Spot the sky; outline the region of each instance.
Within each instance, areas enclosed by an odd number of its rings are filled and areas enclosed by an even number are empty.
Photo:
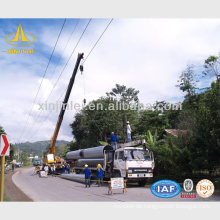
[[[87,102],[105,95],[117,84],[125,85],[139,90],[139,96],[140,102],[145,104],[157,101],[177,102],[183,100],[184,95],[176,86],[178,78],[187,65],[194,64],[199,68],[203,65],[205,59],[211,55],[218,55],[220,48],[220,19],[114,19],[84,64],[84,74],[78,71],[69,101],[73,103],[81,103],[85,97]],[[62,100],[72,73],[78,53],[83,52],[85,58],[111,19],[92,19],[89,25],[70,59],[69,58],[81,35],[89,19],[67,19],[64,24],[64,19],[0,19],[0,92],[1,96],[0,103],[0,125],[4,127],[11,143],[18,143],[28,141],[32,142],[50,139],[54,132],[59,112],[55,111],[39,110],[39,104],[46,103],[56,103],[58,99]],[[38,52],[31,54],[9,54],[3,51],[10,49],[18,49],[18,47],[7,44],[5,39],[8,34],[13,33],[10,37],[14,36],[20,23],[27,38],[32,34],[35,38],[35,43],[20,48],[25,49],[33,49]],[[70,141],[74,139],[70,125],[73,121],[76,110],[67,110],[57,139]],[[47,65],[63,24],[64,26],[49,65],[46,72]],[[211,79],[206,79],[202,84],[209,84]],[[42,81],[42,85],[35,101],[35,97]],[[68,59],[68,65],[64,67]],[[60,79],[56,82],[62,72]]]

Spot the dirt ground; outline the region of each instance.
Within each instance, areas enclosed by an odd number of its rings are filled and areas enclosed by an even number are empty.
[[[10,201],[15,202],[19,201],[24,202],[28,202],[33,201],[24,193],[13,183],[12,179],[12,175],[19,170],[20,169],[15,169],[17,170],[13,173],[14,172],[11,172],[7,174],[5,174],[5,183],[4,185],[5,189],[5,193],[8,199],[9,197]],[[19,168],[21,169],[23,168]]]

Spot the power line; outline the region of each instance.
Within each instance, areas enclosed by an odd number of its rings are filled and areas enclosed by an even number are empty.
[[[63,54],[64,53],[73,35],[75,31],[77,26],[78,26],[79,22],[79,19],[77,19],[77,22],[76,22],[74,27],[73,30],[69,36],[69,37],[63,50]],[[57,68],[60,63],[62,59],[62,56],[60,52],[59,61],[57,63],[59,64],[57,65],[56,66],[56,67],[53,72],[52,74],[54,74],[56,72]]]
[[[70,60],[75,51],[83,36],[90,23],[92,19],[90,19],[81,35],[77,43],[68,59],[61,72],[51,91],[46,101],[47,102],[49,98],[57,84],[60,79],[60,78],[62,75]]]
[[[91,54],[94,49],[97,45],[100,40],[109,27],[113,20],[112,18],[105,28],[95,43],[92,47],[85,59],[82,64],[84,64],[88,58]],[[50,114],[50,110],[49,112],[45,118],[44,119],[43,123],[45,123],[48,118]],[[67,89],[65,89],[62,94],[57,101],[58,102],[61,98],[66,90]],[[42,124],[42,122],[38,127],[37,131],[39,129]],[[34,133],[31,137],[32,138],[34,137]],[[74,49],[75,51],[76,46]],[[59,76],[58,80],[60,78]],[[90,18],[90,20],[89,23],[91,20]],[[48,99],[47,100],[48,102]]]
[[[28,121],[33,110],[33,108],[34,106],[38,95],[44,79],[49,66],[53,55],[58,42],[64,27],[65,23],[66,23],[66,19],[65,18],[61,28],[56,41],[51,54],[45,70],[40,84],[38,88],[37,92],[35,96],[33,104],[29,113],[25,124],[23,129],[22,130],[21,134],[19,138],[21,140],[22,137],[24,133],[25,129],[25,128],[29,127],[26,125],[28,125]]]
[[[84,60],[82,64],[84,64],[94,49],[104,34],[109,27],[113,20],[112,18],[109,23],[108,23],[106,27],[98,39],[93,46],[88,54]]]
[[[45,102],[47,102],[53,91],[60,79],[64,71],[73,55],[83,36],[86,31],[88,27],[91,22],[92,19],[89,19],[89,20],[78,40],[73,50],[64,66],[53,87]],[[42,109],[37,116],[36,119],[36,120],[38,119],[42,111]],[[40,126],[42,124],[41,122]],[[33,137],[33,136],[34,135],[30,136]],[[40,127],[39,125],[38,128]]]

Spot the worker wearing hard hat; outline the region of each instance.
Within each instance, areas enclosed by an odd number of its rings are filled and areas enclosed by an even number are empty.
[[[117,148],[117,136],[113,131],[111,137],[112,146],[113,150],[116,150]]]
[[[90,179],[91,173],[90,169],[89,169],[87,164],[85,164],[85,170],[84,168],[85,178],[85,186],[87,189],[87,186],[90,187]]]
[[[131,136],[131,132],[132,132],[129,121],[128,120],[126,124],[127,130],[127,138],[128,142],[131,142],[132,141]]]
[[[103,178],[104,174],[101,164],[98,164],[97,167],[97,174],[98,182],[98,186],[102,186],[101,185],[103,182]]]

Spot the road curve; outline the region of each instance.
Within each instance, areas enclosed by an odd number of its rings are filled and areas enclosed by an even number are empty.
[[[108,190],[107,186],[98,187],[97,185],[93,185],[89,188],[85,188],[84,184],[62,179],[58,177],[54,177],[50,176],[47,178],[41,178],[37,175],[33,175],[34,169],[33,167],[31,168],[27,168],[20,170],[13,175],[12,179],[15,185],[21,189],[26,195],[34,201],[60,201],[58,202],[67,201],[87,201],[85,202],[93,201],[102,202],[100,201],[112,202],[116,201],[120,202],[131,201],[139,202],[158,201],[182,201],[180,202],[189,201],[220,201],[220,196],[215,194],[209,198],[205,199],[198,197],[198,195],[196,199],[182,199],[179,195],[173,198],[168,199],[158,198],[152,194],[149,188],[133,186],[128,187],[127,193],[123,194],[121,190],[115,190],[113,195],[108,195]]]

